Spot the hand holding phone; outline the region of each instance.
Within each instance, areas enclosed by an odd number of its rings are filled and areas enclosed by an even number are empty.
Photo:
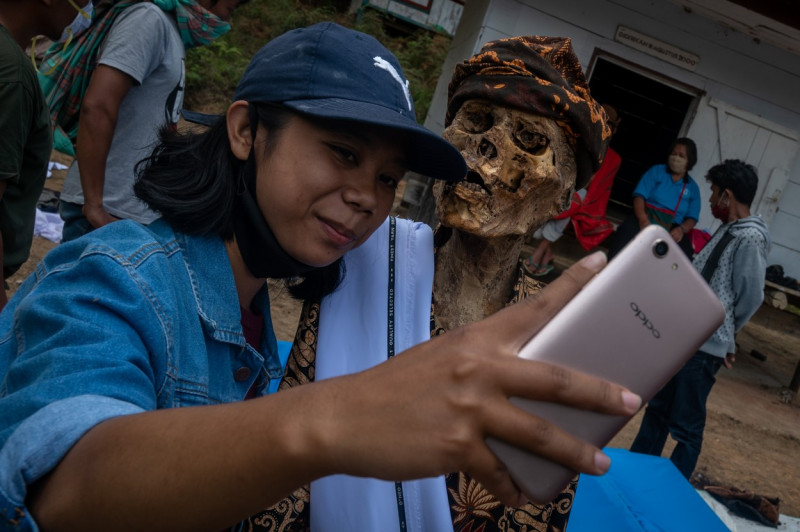
[[[659,226],[652,225],[644,229],[541,330],[519,353],[519,357],[567,367],[620,384],[641,396],[644,404],[663,386],[713,333],[724,320],[724,310],[720,302],[667,231]],[[542,503],[551,501],[577,473],[500,440],[490,439],[486,443],[506,466],[515,482],[532,501]],[[605,446],[630,418],[596,413],[561,405],[513,397],[511,401],[529,413],[552,422],[567,432],[599,447]]]

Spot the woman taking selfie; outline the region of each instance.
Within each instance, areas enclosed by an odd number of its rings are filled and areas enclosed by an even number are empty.
[[[406,170],[453,181],[466,173],[462,157],[450,144],[417,124],[407,82],[394,55],[372,38],[327,22],[288,33],[268,43],[250,62],[223,120],[201,135],[168,133],[141,169],[135,193],[163,217],[147,227],[131,221],[117,221],[54,249],[23,284],[0,316],[0,508],[19,530],[218,530],[231,527],[311,480],[336,473],[400,480],[434,476],[456,470],[469,471],[507,504],[520,504],[524,498],[484,441],[489,436],[506,440],[582,472],[600,474],[608,468],[608,458],[596,449],[515,408],[507,399],[513,395],[557,402],[615,414],[632,415],[640,399],[620,387],[576,373],[517,359],[517,350],[605,264],[601,255],[590,256],[534,301],[509,308],[491,318],[417,346],[368,371],[269,394],[269,384],[283,375],[269,314],[266,278],[302,278],[295,292],[302,297],[332,292],[344,274],[338,261],[369,238],[388,216],[398,183]],[[469,397],[481,397],[478,409]]]

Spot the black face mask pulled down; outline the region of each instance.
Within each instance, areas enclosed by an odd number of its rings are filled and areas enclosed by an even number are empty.
[[[250,153],[241,173],[239,187],[234,206],[233,227],[237,245],[248,270],[257,278],[286,278],[304,275],[318,268],[297,261],[282,249],[259,209],[255,195],[256,185],[256,168],[254,151],[252,147]]]

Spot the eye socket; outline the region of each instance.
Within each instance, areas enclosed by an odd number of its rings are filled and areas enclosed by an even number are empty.
[[[494,118],[490,112],[486,110],[474,109],[464,111],[462,123],[464,130],[470,133],[482,133],[492,128],[494,124]]]
[[[512,138],[516,146],[525,151],[534,155],[543,155],[548,147],[550,141],[547,137],[539,132],[532,129],[525,122],[518,122],[515,124]]]
[[[399,179],[396,178],[388,174],[381,174],[378,179],[383,183],[389,186],[395,190],[399,185]]]

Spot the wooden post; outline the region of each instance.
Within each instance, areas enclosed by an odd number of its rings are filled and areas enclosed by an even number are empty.
[[[788,299],[786,293],[778,290],[765,290],[765,301],[771,306],[778,309],[783,310],[787,309],[788,303]]]

